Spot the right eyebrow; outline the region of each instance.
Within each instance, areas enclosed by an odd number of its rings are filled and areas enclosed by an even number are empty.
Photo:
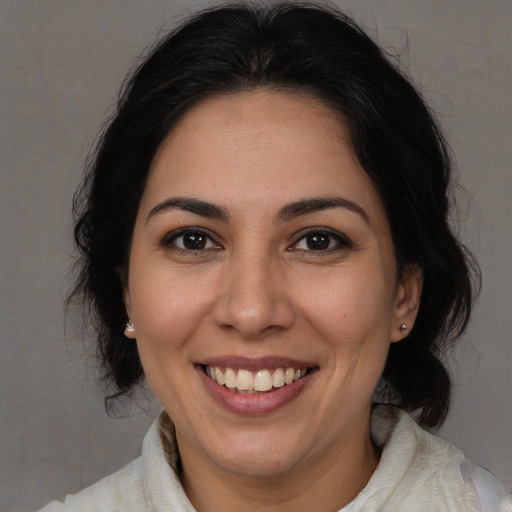
[[[145,221],[146,223],[155,216],[169,210],[178,209],[191,212],[201,216],[217,219],[224,222],[228,222],[230,218],[228,211],[224,208],[216,205],[196,198],[180,197],[170,197],[153,207],[147,216]]]
[[[277,218],[279,222],[285,222],[304,215],[318,211],[334,208],[345,208],[357,214],[368,224],[370,224],[369,217],[363,208],[357,203],[341,197],[328,197],[317,197],[307,198],[294,202],[286,204],[279,212]]]

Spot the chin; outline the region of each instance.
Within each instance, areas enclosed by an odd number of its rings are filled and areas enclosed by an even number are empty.
[[[217,465],[226,472],[243,477],[258,478],[272,478],[281,475],[285,473],[295,466],[294,461],[290,460],[292,458],[283,454],[271,454],[258,452],[252,454],[251,450],[228,457],[224,456],[222,459],[217,461]]]
[[[301,452],[305,451],[300,439],[297,446],[288,445],[283,443],[283,438],[286,438],[281,431],[273,434],[267,431],[263,433],[239,433],[233,436],[224,436],[223,442],[216,444],[216,452],[210,452],[210,457],[213,463],[225,471],[239,476],[263,478],[272,477],[283,474],[298,464]]]

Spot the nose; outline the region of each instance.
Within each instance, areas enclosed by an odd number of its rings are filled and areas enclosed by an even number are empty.
[[[242,338],[250,340],[260,339],[274,332],[291,327],[295,320],[294,308],[282,269],[269,255],[239,254],[233,257],[225,269],[221,291],[213,307],[213,320],[215,324],[224,329],[235,330]]]

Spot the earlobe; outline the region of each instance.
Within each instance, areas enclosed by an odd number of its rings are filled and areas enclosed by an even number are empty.
[[[125,326],[124,333],[125,337],[129,338],[130,339],[135,339],[136,335],[135,334],[135,327],[131,320],[128,320],[128,321]]]
[[[421,267],[417,264],[410,264],[403,270],[399,285],[397,290],[394,317],[391,327],[391,342],[397,342],[405,338],[411,330],[414,324],[419,309],[423,282],[423,275]]]
[[[124,334],[127,338],[131,339],[135,339],[136,336],[135,331],[135,327],[131,319],[131,304],[130,293],[127,285],[125,285],[123,295],[123,300],[125,307],[128,319],[127,323],[125,325],[124,330]]]

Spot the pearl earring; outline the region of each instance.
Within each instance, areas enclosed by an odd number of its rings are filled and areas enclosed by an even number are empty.
[[[130,320],[126,323],[124,331],[125,336],[129,338],[132,336],[129,336],[135,333],[135,328],[131,320]]]
[[[401,324],[399,328],[400,331],[403,332],[407,330],[408,328],[406,324]]]

